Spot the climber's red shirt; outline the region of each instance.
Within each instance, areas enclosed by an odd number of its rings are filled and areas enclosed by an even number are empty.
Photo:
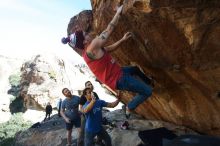
[[[107,85],[112,89],[115,90],[116,88],[116,84],[118,80],[121,76],[122,74],[122,70],[121,68],[111,56],[108,52],[104,51],[104,55],[99,59],[95,60],[90,59],[87,55],[86,51],[83,51],[83,57],[85,61],[89,67],[90,69],[98,79],[98,80]]]

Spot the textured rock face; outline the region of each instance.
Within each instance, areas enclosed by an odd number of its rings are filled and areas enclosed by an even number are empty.
[[[77,89],[84,87],[84,83],[87,79],[81,71],[76,67],[72,64],[65,61],[55,56],[51,55],[37,55],[31,60],[25,62],[21,68],[21,76],[22,76],[20,85],[21,87],[20,94],[24,101],[25,107],[31,109],[37,109],[37,110],[45,108],[47,103],[50,102],[52,105],[52,107],[56,107],[58,99],[64,97],[61,91],[65,86],[71,90],[77,90],[72,92],[74,94],[78,94]]]
[[[157,119],[172,122],[179,125],[184,125],[198,131],[209,134],[216,135],[220,135],[220,48],[220,8],[219,10],[220,2],[217,0],[196,0],[192,1],[182,0],[123,0],[91,0],[92,6],[93,18],[87,19],[92,21],[88,21],[91,25],[81,23],[83,29],[88,28],[92,29],[99,33],[104,30],[112,18],[115,12],[112,10],[119,4],[124,4],[123,14],[115,30],[110,39],[109,44],[121,38],[125,32],[130,31],[134,33],[133,38],[124,43],[119,49],[112,54],[118,61],[122,65],[139,65],[146,74],[150,74],[154,76],[156,80],[156,86],[152,97],[136,109],[138,113],[148,119]],[[131,98],[131,93],[124,93],[123,102],[127,103]]]
[[[77,15],[71,18],[67,29],[68,35],[72,33],[78,29],[84,30],[86,32],[91,31],[92,27],[93,18],[92,11],[90,10],[85,10],[81,12]]]
[[[21,68],[21,72],[22,76],[21,81],[21,89],[20,94],[21,96],[24,100],[24,104],[26,108],[37,109],[41,109],[46,106],[47,102],[51,102],[52,104],[56,106],[56,99],[61,95],[59,91],[60,91],[62,86],[66,83],[66,79],[65,79],[63,74],[64,70],[64,62],[62,65],[62,60],[60,60],[54,57],[55,58],[50,59],[48,55],[47,57],[44,56],[39,55],[37,56],[31,60],[24,63]],[[51,61],[52,59],[54,63],[49,62]]]

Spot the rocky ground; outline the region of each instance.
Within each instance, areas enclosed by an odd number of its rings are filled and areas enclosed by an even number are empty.
[[[107,120],[107,125],[104,125],[110,135],[112,139],[112,146],[135,146],[142,143],[141,139],[138,136],[138,132],[142,130],[153,129],[161,127],[165,127],[170,130],[172,130],[175,134],[179,135],[186,134],[197,134],[191,130],[181,126],[177,126],[170,123],[163,122],[159,121],[146,120],[134,114],[127,120],[124,114],[123,110],[119,109],[111,112],[103,111],[103,115]],[[57,115],[53,115],[51,119],[44,122],[40,122],[40,126],[36,128],[30,128],[24,132],[20,132],[16,134],[16,145],[29,146],[66,146],[66,135],[65,124],[62,118],[58,117]],[[130,125],[127,130],[121,129],[121,125],[126,119]],[[77,142],[76,141],[77,134],[74,128],[72,135],[73,142]]]

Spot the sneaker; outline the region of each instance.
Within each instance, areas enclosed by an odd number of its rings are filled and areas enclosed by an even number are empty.
[[[134,118],[141,118],[141,116],[136,113],[134,109],[128,109],[128,107],[126,107],[125,116],[127,120],[128,118],[128,121],[131,117]]]

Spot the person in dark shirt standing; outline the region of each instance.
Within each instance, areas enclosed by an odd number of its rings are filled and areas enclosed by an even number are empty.
[[[92,91],[94,90],[94,87],[92,83],[90,82],[92,81],[88,81],[86,82],[85,83],[85,88],[90,88],[96,98],[96,99],[100,99],[99,98],[96,92]],[[82,105],[83,106],[87,101],[86,97],[83,95],[82,95],[80,99],[80,106]],[[80,109],[81,109],[82,108],[80,108]]]
[[[46,121],[47,115],[49,120],[50,120],[50,116],[52,112],[52,105],[51,107],[50,102],[48,102],[45,110],[46,110],[46,115],[44,121]]]
[[[81,117],[81,136],[80,134],[82,140],[83,138],[84,140],[85,127],[86,119],[84,114],[82,114]],[[89,81],[85,82],[85,88],[90,88],[94,95],[96,99],[100,99],[99,98],[96,92],[93,91],[94,87],[92,83],[90,82],[92,81]],[[80,106],[80,111],[82,111],[82,108],[87,101],[86,97],[83,95],[82,95],[80,99],[80,103],[79,108]]]
[[[77,95],[72,95],[69,89],[68,88],[64,88],[62,91],[62,92],[66,98],[62,103],[61,114],[61,115],[64,119],[66,123],[67,135],[67,145],[70,146],[71,146],[72,133],[73,125],[77,128],[78,132],[78,135],[80,135],[81,134],[80,125],[81,124],[79,111],[78,109],[79,107],[80,97],[76,96]],[[77,146],[81,146],[81,141],[84,139],[80,139],[80,136],[79,136],[77,142]]]

